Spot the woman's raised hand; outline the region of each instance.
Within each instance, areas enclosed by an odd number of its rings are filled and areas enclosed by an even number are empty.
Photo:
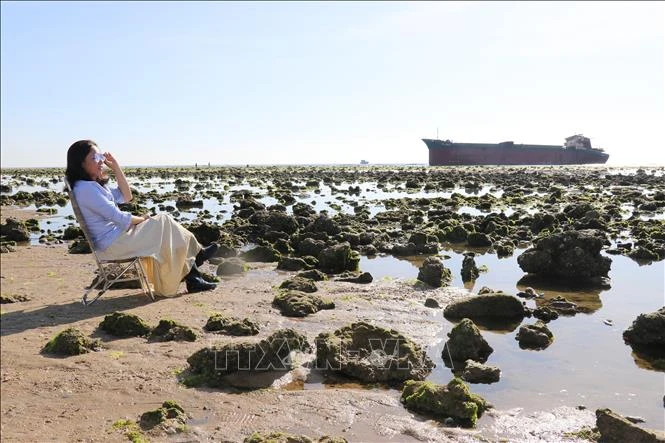
[[[115,171],[119,168],[119,165],[117,161],[110,152],[105,152],[104,154],[105,158],[104,164],[107,166],[112,170]]]

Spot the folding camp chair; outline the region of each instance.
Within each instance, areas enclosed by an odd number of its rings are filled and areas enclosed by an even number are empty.
[[[139,281],[144,294],[148,296],[154,301],[154,295],[143,266],[139,257],[135,257],[119,260],[106,260],[100,259],[96,252],[86,224],[83,218],[79,207],[67,178],[64,179],[67,192],[76,218],[98,266],[98,274],[94,281],[86,291],[83,296],[81,302],[85,307],[93,303],[107,291],[114,283],[132,281]],[[136,277],[123,277],[131,268],[135,271]],[[89,293],[96,290],[100,290],[92,300],[88,300]]]

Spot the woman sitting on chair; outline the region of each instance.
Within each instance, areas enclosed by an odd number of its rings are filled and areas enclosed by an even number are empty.
[[[116,260],[134,257],[142,257],[148,278],[157,294],[168,297],[176,294],[181,280],[185,279],[188,293],[214,289],[216,285],[203,280],[198,268],[204,261],[212,257],[219,247],[214,243],[205,248],[200,245],[193,234],[180,225],[168,214],[138,217],[120,210],[117,204],[132,201],[132,194],[125,176],[117,161],[109,152],[102,154],[96,143],[90,140],[80,140],[71,145],[67,154],[66,176],[92,238],[93,247],[101,259]],[[112,170],[119,186],[111,190],[107,184],[109,179],[103,170],[103,164]]]

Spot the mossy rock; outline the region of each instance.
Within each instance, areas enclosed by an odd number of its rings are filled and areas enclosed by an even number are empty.
[[[317,269],[313,269],[305,271],[296,274],[296,277],[308,279],[314,281],[323,281],[328,279],[327,275],[319,270]]]
[[[30,299],[29,297],[24,295],[18,294],[0,294],[0,304],[13,303],[29,301]]]
[[[75,328],[69,328],[59,333],[46,344],[41,352],[67,356],[84,354],[101,348],[100,340],[92,340],[87,337],[79,330]]]
[[[324,249],[318,254],[319,267],[323,272],[338,273],[346,271],[357,271],[360,259],[360,254],[356,251],[352,250],[348,242],[344,242]]]
[[[276,262],[280,260],[281,254],[271,246],[258,246],[240,254],[242,259],[248,262]]]
[[[292,317],[304,317],[324,309],[335,309],[335,304],[331,300],[324,299],[317,295],[310,294],[300,291],[289,290],[279,293],[273,300],[273,305],[280,309],[282,315]]]
[[[172,400],[168,400],[163,403],[161,407],[155,410],[143,413],[140,418],[140,426],[144,429],[150,429],[170,419],[174,419],[184,424],[187,417],[183,408],[174,401]]]
[[[204,329],[209,332],[217,332],[234,336],[246,336],[259,334],[259,325],[246,318],[241,320],[233,317],[227,317],[220,313],[215,313],[209,317],[205,326]]]
[[[464,368],[465,360],[469,359],[484,363],[493,351],[493,349],[482,336],[477,326],[469,318],[464,318],[461,322],[454,326],[448,334],[449,339],[445,342],[442,357],[447,367],[455,367],[460,370]]]
[[[80,237],[85,237],[81,228],[77,226],[68,226],[65,230],[62,237],[63,240],[71,240],[76,239]]]
[[[157,327],[153,329],[150,335],[150,339],[157,341],[196,341],[198,335],[191,328],[180,324],[172,320],[166,319],[161,319]]]
[[[282,257],[277,266],[277,270],[294,271],[298,271],[309,268],[309,265],[302,258],[294,257]]]
[[[534,349],[538,350],[547,348],[553,342],[553,335],[552,333],[543,322],[539,321],[535,324],[521,326],[516,336],[516,338],[519,342],[520,347],[524,349]]]
[[[423,263],[423,264],[419,269],[417,279],[433,287],[440,287],[449,284],[452,280],[452,276],[450,270],[444,266],[442,262],[437,257],[428,257]]]
[[[407,409],[430,416],[442,421],[447,418],[451,418],[458,424],[464,427],[474,427],[478,419],[490,406],[482,397],[471,393],[467,385],[459,378],[455,377],[446,385],[440,385],[429,382],[410,380],[406,382],[402,391],[401,400]]]
[[[222,377],[240,371],[254,371],[258,372],[271,371],[286,371],[291,369],[293,365],[290,359],[291,351],[308,352],[312,350],[305,336],[292,329],[282,329],[275,332],[265,339],[258,342],[238,342],[203,348],[191,355],[188,359],[190,376],[182,381],[187,385],[192,386],[208,385],[213,387],[225,385]]]
[[[286,280],[281,283],[279,288],[287,290],[299,291],[308,293],[312,293],[318,290],[313,280],[303,278],[299,277],[293,277]]]
[[[468,318],[474,321],[485,319],[504,320],[509,321],[517,319],[522,319],[525,315],[525,310],[521,301],[515,297],[509,295],[498,293],[489,293],[487,294],[462,297],[447,305],[444,311],[444,318],[454,320]]]
[[[316,367],[325,370],[339,370],[344,374],[368,382],[399,382],[412,379],[422,380],[430,373],[434,365],[424,351],[414,342],[393,329],[386,329],[363,322],[358,322],[346,326],[333,332],[322,333],[317,336],[316,341],[317,346]]]
[[[146,322],[137,315],[117,312],[115,312],[106,316],[99,326],[100,329],[108,333],[117,337],[125,337],[144,336],[150,333],[152,329]]]
[[[230,275],[241,274],[247,272],[249,268],[248,265],[241,260],[234,257],[235,258],[224,259],[219,264],[216,271],[216,276],[225,276]]]
[[[292,434],[281,432],[269,432],[265,433],[255,432],[253,434],[243,440],[243,443],[320,443],[348,443],[347,440],[341,437],[336,437],[324,436],[316,440],[315,440],[303,435],[299,436]]]
[[[68,250],[70,254],[88,254],[93,253],[87,240],[83,239],[76,240],[70,245]]]

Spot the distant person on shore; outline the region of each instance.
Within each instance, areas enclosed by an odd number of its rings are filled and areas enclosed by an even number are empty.
[[[219,246],[214,243],[205,248],[200,245],[193,234],[178,223],[168,214],[161,214],[151,217],[147,215],[139,217],[120,210],[117,204],[132,201],[132,194],[126,178],[117,160],[108,152],[103,154],[92,140],[80,140],[71,145],[67,153],[66,177],[71,187],[92,238],[93,248],[101,259],[113,260],[144,256],[143,263],[156,294],[167,297],[176,295],[180,283],[184,278],[189,293],[214,289],[216,285],[203,280],[197,267],[213,256]],[[113,171],[118,187],[111,189],[108,185],[109,179],[104,170],[104,164]]]

